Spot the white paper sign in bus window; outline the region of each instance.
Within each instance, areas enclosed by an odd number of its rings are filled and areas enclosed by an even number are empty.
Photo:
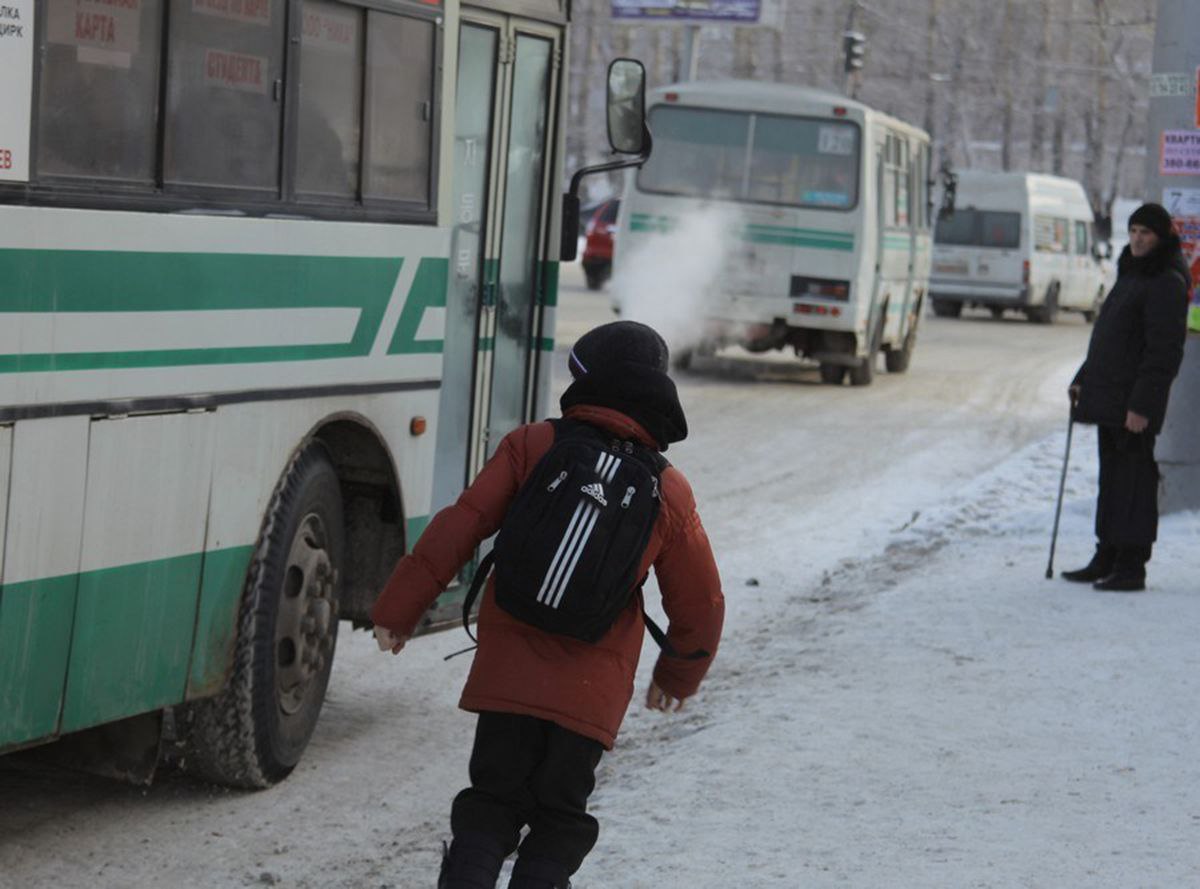
[[[302,39],[304,45],[325,51],[345,55],[354,55],[359,43],[358,28],[359,15],[355,12],[341,12],[331,5],[320,7],[305,5],[302,24]]]
[[[238,21],[269,25],[271,19],[270,0],[192,0],[192,8],[194,12]]]
[[[29,174],[29,156],[33,61],[34,23],[34,0],[1,0],[0,5],[0,71],[3,77],[3,86],[0,90],[0,181],[27,181]]]
[[[77,47],[77,62],[110,67],[129,68],[133,56],[139,49],[142,5],[146,0],[63,0],[48,5],[47,24],[47,38],[52,43]]]
[[[204,79],[210,85],[229,89],[263,94],[267,92],[269,59],[262,57],[207,48],[204,59]]]
[[[853,155],[856,131],[853,127],[844,125],[832,125],[830,126],[820,126],[818,130],[818,153],[846,156]]]

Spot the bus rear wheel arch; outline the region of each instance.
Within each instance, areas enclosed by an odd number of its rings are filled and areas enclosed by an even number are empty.
[[[225,687],[215,696],[187,704],[183,713],[184,767],[198,777],[224,785],[249,789],[267,787],[285,778],[298,762],[316,725],[326,691],[336,645],[340,587],[346,554],[341,485],[325,445],[311,440],[297,451],[275,489],[248,573],[239,615],[232,670]]]

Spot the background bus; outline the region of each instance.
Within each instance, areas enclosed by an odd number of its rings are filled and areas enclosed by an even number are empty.
[[[0,119],[0,143],[8,157],[0,178],[0,753],[70,735],[80,757],[101,747],[121,751],[116,771],[145,778],[157,757],[164,711],[172,712],[190,763],[200,775],[237,786],[264,786],[289,774],[310,736],[325,694],[340,618],[362,623],[386,573],[436,509],[452,500],[509,429],[545,411],[557,281],[557,184],[561,178],[565,11],[557,0],[482,3],[388,0],[188,0],[82,5],[70,0],[14,0],[22,32],[6,38],[0,58],[8,94]],[[458,613],[450,595],[426,619],[432,626]]]
[[[754,351],[791,347],[798,354],[818,361],[824,382],[864,385],[872,381],[877,353],[883,351],[889,371],[902,372],[908,367],[926,294],[930,261],[929,138],[923,131],[842,96],[804,87],[743,81],[677,84],[653,91],[648,98],[648,120],[656,143],[651,159],[638,173],[628,175],[619,217],[615,266],[619,267],[658,234],[676,230],[684,219],[718,208],[730,213],[724,264],[699,310],[709,320],[696,348],[703,353],[734,342]]]

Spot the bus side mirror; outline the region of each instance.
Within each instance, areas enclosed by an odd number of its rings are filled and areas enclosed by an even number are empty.
[[[940,172],[943,184],[942,202],[938,214],[939,219],[952,215],[955,209],[957,182],[957,177],[947,163],[943,163]]]
[[[642,154],[645,144],[645,72],[642,64],[634,59],[615,59],[609,66],[607,85],[607,128],[610,145],[615,152],[623,154]]]
[[[579,233],[579,185],[584,176],[631,167],[639,167],[649,159],[652,148],[652,138],[645,121],[645,72],[642,64],[634,59],[621,58],[613,61],[609,66],[607,90],[607,125],[609,142],[614,152],[633,156],[577,169],[572,176],[561,206],[560,261],[571,262],[576,258]]]

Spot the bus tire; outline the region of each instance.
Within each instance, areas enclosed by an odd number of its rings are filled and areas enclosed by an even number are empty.
[[[934,315],[938,317],[949,317],[956,318],[960,316],[963,308],[962,302],[958,301],[937,299],[932,299],[932,306]]]
[[[1030,321],[1041,324],[1052,324],[1057,316],[1058,310],[1058,296],[1059,288],[1057,283],[1052,283],[1046,292],[1044,304],[1030,308],[1027,316]]]
[[[819,366],[820,376],[822,383],[833,385],[841,385],[845,378],[848,368],[844,365],[822,362]]]
[[[899,349],[894,348],[887,350],[884,355],[886,370],[890,373],[903,373],[907,371],[915,345],[918,314],[912,319],[902,345]]]
[[[275,490],[248,573],[241,605],[232,671],[225,687],[216,696],[187,704],[184,720],[184,768],[201,778],[227,786],[251,789],[267,787],[285,778],[297,764],[313,732],[324,699],[336,645],[338,622],[337,599],[345,554],[345,545],[340,484],[327,451],[321,443],[311,442],[296,453]]]
[[[860,363],[850,368],[849,373],[850,384],[853,386],[864,386],[869,385],[873,382],[874,372],[875,354],[874,352],[860,360]]]

